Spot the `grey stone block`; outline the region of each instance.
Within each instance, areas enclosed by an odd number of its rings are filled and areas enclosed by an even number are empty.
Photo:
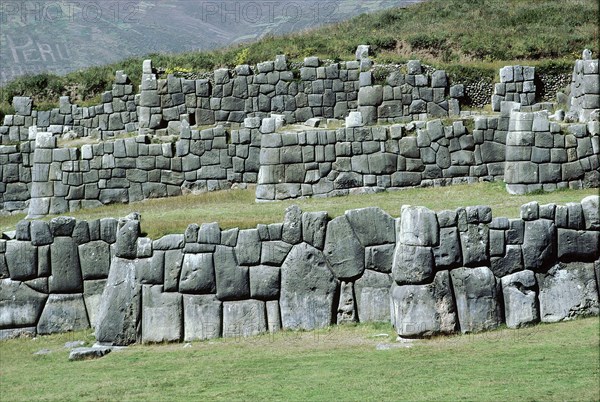
[[[81,293],[83,290],[83,284],[82,273],[80,268],[80,264],[77,245],[71,237],[56,237],[53,243],[50,247],[51,265],[52,271],[49,283],[49,288],[51,293]]]
[[[327,223],[329,218],[327,212],[306,212],[302,214],[302,231],[303,241],[318,249],[322,250],[324,246]]]
[[[517,328],[536,323],[539,321],[539,314],[536,289],[537,285],[533,271],[526,270],[502,277],[501,281],[504,303],[505,320],[508,328]]]
[[[198,296],[194,295],[183,295],[183,302],[184,326],[184,341],[188,342],[196,340],[204,340],[217,338],[221,336],[222,332],[222,303],[213,295]]]
[[[235,250],[238,264],[243,265],[255,265],[259,263],[261,259],[261,243],[260,238],[256,229],[249,229],[247,230],[240,230],[238,236],[237,244]]]
[[[451,275],[460,327],[462,333],[476,332],[495,328],[501,323],[502,317],[502,311],[497,299],[499,290],[494,276],[490,269],[486,267],[480,267],[476,268],[459,268],[451,271]]]
[[[439,242],[439,228],[436,214],[432,211],[424,207],[403,206],[401,216],[400,232],[399,239],[400,243],[407,245],[422,246],[436,246]]]
[[[82,278],[87,281],[87,280],[107,278],[109,273],[111,256],[109,244],[101,240],[97,240],[78,246],[78,252],[80,261],[80,265],[82,273]]]
[[[249,268],[250,288],[250,295],[252,299],[267,300],[275,300],[279,298],[280,290],[280,268],[266,265],[261,265]]]
[[[384,273],[391,273],[392,271],[393,262],[395,251],[395,244],[385,244],[383,245],[373,246],[365,248],[365,268],[368,270],[372,270]]]
[[[585,231],[557,228],[557,256],[559,260],[564,262],[575,261],[591,261],[598,257],[599,253],[600,232],[596,231]]]
[[[410,338],[454,333],[457,329],[457,317],[448,271],[442,271],[437,273],[433,282],[429,284],[420,285],[392,286],[391,295],[392,322],[399,336]]]
[[[178,292],[179,281],[183,262],[183,252],[179,249],[174,250],[167,250],[165,253],[164,264],[164,292]]]
[[[239,300],[250,298],[250,292],[248,267],[239,267],[233,248],[222,246],[217,246],[214,256],[214,261],[217,289],[217,296],[220,301]]]
[[[525,269],[529,269],[534,271],[538,271],[546,268],[555,261],[556,255],[556,228],[553,222],[545,219],[537,219],[539,220],[525,222],[524,238],[522,248],[524,265]]]
[[[163,287],[159,285],[143,285],[142,289],[142,313],[141,338],[143,343],[172,342],[176,342],[181,340],[183,336],[183,310],[182,295],[175,293],[163,293]]]
[[[354,233],[360,242],[364,247],[381,244],[392,243],[396,243],[396,236],[395,221],[391,216],[377,206],[346,211],[345,215]]]
[[[322,252],[306,243],[301,243],[293,247],[281,268],[281,288],[280,303],[282,324],[283,328],[292,329],[303,329],[308,330],[330,326],[333,322],[333,305],[338,283],[331,271]]]
[[[600,230],[600,197],[597,195],[592,195],[584,198],[581,202],[581,204],[585,222],[585,230]]]
[[[265,264],[269,265],[280,266],[283,262],[288,254],[292,246],[286,242],[280,241],[267,241],[262,243],[261,264]]]
[[[337,278],[343,280],[353,279],[360,276],[364,270],[364,249],[352,228],[346,216],[342,216],[334,219],[327,224],[327,230],[324,247],[324,254],[330,267]]]
[[[82,294],[51,294],[48,299],[37,325],[37,332],[40,334],[48,334],[82,330],[90,327],[86,308]]]
[[[181,275],[179,279],[179,292],[184,293],[199,294],[216,293],[216,289],[215,274],[213,262],[213,255],[208,253],[203,253],[199,254],[184,254],[181,271]]]
[[[223,302],[223,337],[228,338],[228,337],[239,338],[254,336],[267,331],[266,309],[264,301],[254,300],[245,300],[241,301]]]
[[[396,248],[393,262],[392,275],[398,285],[418,284],[429,281],[433,277],[434,269],[434,256],[430,247],[414,246],[399,243]]]
[[[138,333],[141,316],[141,288],[136,279],[136,267],[132,261],[114,257],[112,261],[112,268],[109,273],[96,320],[96,326],[95,335],[98,342],[112,343],[114,345],[128,345],[137,341],[140,334]]]
[[[282,233],[282,240],[290,244],[299,244],[302,240],[302,212],[296,204],[286,208],[284,219]]]
[[[91,327],[95,329],[98,310],[102,299],[102,295],[107,282],[107,279],[100,279],[98,280],[90,280],[84,281],[84,291],[83,295],[88,318]]]
[[[506,250],[503,256],[495,257],[490,257],[490,268],[496,277],[501,277],[524,269],[521,246],[517,245],[507,245]]]
[[[140,234],[140,222],[136,219],[129,219],[125,218],[125,219],[120,220],[115,247],[115,256],[122,258],[135,259],[137,256],[137,241]]]
[[[365,271],[363,275],[354,283],[354,289],[358,319],[361,322],[387,322],[390,318],[390,288],[393,282],[388,274],[370,271]]]
[[[458,229],[455,227],[442,227],[440,230],[440,244],[432,249],[436,268],[439,269],[449,269],[459,267],[462,265],[461,245],[460,242]],[[447,211],[454,214],[454,221],[456,221],[456,211]],[[438,220],[442,215],[438,213]]]
[[[43,310],[48,296],[32,289],[23,282],[7,279],[0,279],[0,307],[2,311],[0,315],[0,328],[13,328],[35,326]]]
[[[31,279],[37,276],[38,271],[37,250],[30,242],[26,241],[11,240],[6,242],[6,250],[5,254],[9,275],[14,280],[24,280]]]
[[[579,316],[599,315],[598,287],[594,277],[594,268],[593,263],[578,263],[554,265],[547,273],[540,273],[536,274],[539,287],[540,318],[542,322],[555,322],[573,319]]]

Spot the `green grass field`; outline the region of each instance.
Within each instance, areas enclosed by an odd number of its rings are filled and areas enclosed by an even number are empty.
[[[461,335],[402,343],[396,343],[393,328],[386,324],[365,324],[335,327],[313,332],[284,332],[243,339],[226,339],[185,344],[138,345],[114,352],[99,360],[69,362],[65,342],[76,340],[94,341],[90,331],[0,342],[0,399],[4,401],[89,401],[138,400],[151,401],[200,400],[363,401],[367,400],[412,401],[595,401],[600,397],[600,379],[599,318],[594,317],[553,324],[543,324],[519,330],[504,329],[473,335]],[[49,354],[37,355],[33,353],[48,348]]]
[[[244,190],[232,190],[160,199],[152,199],[130,204],[117,204],[74,212],[67,215],[89,220],[107,217],[123,217],[132,212],[140,212],[142,216],[142,231],[155,239],[167,234],[176,233],[183,233],[190,223],[199,223],[218,222],[222,229],[233,228],[254,228],[258,224],[282,222],[286,208],[293,204],[299,205],[303,211],[327,211],[331,217],[342,215],[346,210],[374,206],[380,207],[394,217],[400,216],[401,205],[412,205],[425,206],[436,211],[476,205],[487,205],[492,207],[494,217],[519,217],[521,204],[537,200],[540,204],[553,203],[579,202],[586,196],[598,194],[598,189],[566,190],[547,193],[512,196],[507,193],[502,182],[469,184],[435,188],[412,188],[369,195],[357,195],[327,198],[300,199],[278,202],[256,203],[253,185]],[[0,231],[12,231],[18,221],[25,218],[24,214],[0,217]]]

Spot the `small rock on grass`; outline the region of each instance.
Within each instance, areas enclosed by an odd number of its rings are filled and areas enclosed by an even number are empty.
[[[83,347],[79,347],[81,348],[76,348],[71,351],[69,355],[69,360],[71,361],[86,360],[100,358],[111,352],[113,348],[107,347],[93,347],[89,348]]]

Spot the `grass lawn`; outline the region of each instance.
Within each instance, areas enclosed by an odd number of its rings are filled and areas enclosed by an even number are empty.
[[[122,217],[134,211],[142,213],[142,230],[154,239],[170,233],[182,233],[190,223],[199,223],[218,222],[223,229],[236,227],[243,228],[252,228],[259,224],[282,222],[285,208],[295,203],[305,211],[326,211],[333,217],[343,214],[345,210],[373,206],[378,206],[393,216],[399,216],[402,204],[425,206],[434,210],[452,209],[474,205],[491,205],[495,217],[505,216],[514,218],[519,217],[520,205],[534,200],[542,204],[549,203],[564,204],[568,202],[580,202],[584,197],[598,193],[598,189],[567,190],[548,193],[517,196],[509,195],[501,182],[469,184],[438,188],[413,188],[376,194],[326,198],[299,199],[281,202],[256,203],[253,185],[245,190],[233,190],[161,199],[153,199],[131,204],[117,204],[67,214],[82,219],[96,219],[106,217]],[[15,224],[26,215],[0,216],[0,231],[14,230]]]
[[[313,332],[285,332],[243,339],[226,339],[188,344],[137,345],[110,354],[100,360],[69,362],[65,342],[75,340],[94,341],[90,331],[0,342],[0,399],[4,401],[61,400],[258,400],[323,401],[406,400],[573,401],[591,401],[600,398],[600,379],[599,318],[594,317],[555,324],[543,324],[520,330],[501,329],[481,334],[444,337],[396,344],[393,329],[387,324],[368,324],[335,327]],[[48,349],[50,354],[34,355],[40,349]]]

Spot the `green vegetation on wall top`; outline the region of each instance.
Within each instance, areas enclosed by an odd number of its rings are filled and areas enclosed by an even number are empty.
[[[21,77],[0,88],[0,114],[10,113],[10,103],[13,96],[32,96],[37,104],[58,101],[59,95],[69,95],[74,102],[81,104],[111,88],[115,70],[125,70],[136,87],[140,80],[142,59],[148,58],[167,71],[182,69],[186,71],[210,71],[216,68],[244,63],[252,64],[273,59],[278,54],[286,54],[291,61],[301,61],[305,56],[317,55],[323,59],[340,60],[352,59],[358,44],[370,44],[375,61],[379,63],[398,63],[417,58],[428,64],[446,69],[451,77],[461,77],[462,82],[480,78],[493,80],[502,65],[522,63],[538,66],[538,70],[553,73],[567,73],[583,48],[590,48],[598,55],[598,27],[599,13],[597,0],[469,0],[429,0],[406,8],[396,8],[359,16],[346,21],[302,32],[280,36],[268,36],[258,41],[211,51],[170,54],[152,54],[144,57],[130,58],[117,63],[85,69],[63,76],[48,74]]]

